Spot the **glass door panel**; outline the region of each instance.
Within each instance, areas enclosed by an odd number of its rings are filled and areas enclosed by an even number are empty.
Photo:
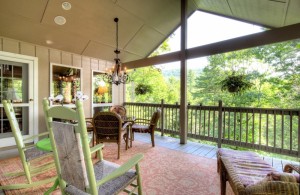
[[[23,135],[29,135],[29,118],[30,114],[29,110],[29,98],[28,96],[29,92],[28,79],[29,69],[29,65],[25,63],[14,62],[2,60],[0,60],[0,90],[1,100],[10,100],[13,104],[17,120],[18,120],[19,126],[21,130]],[[12,137],[11,128],[3,107],[0,107],[0,139],[5,138]]]

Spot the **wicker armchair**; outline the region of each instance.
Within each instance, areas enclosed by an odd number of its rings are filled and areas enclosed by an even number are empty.
[[[151,120],[145,119],[137,119],[135,120],[133,125],[132,126],[132,133],[131,141],[130,145],[132,146],[132,141],[134,138],[134,134],[135,132],[140,133],[149,133],[151,136],[151,140],[153,148],[155,146],[154,137],[154,132],[157,125],[159,119],[161,115],[161,110],[159,109],[157,109],[153,114],[151,118]]]
[[[124,138],[126,145],[126,150],[128,147],[128,128],[130,127],[131,123],[132,122],[128,122],[124,124],[123,125],[123,121],[119,115],[113,112],[97,112],[93,118],[94,131],[96,135],[96,143],[110,142],[114,142],[118,144],[118,160],[120,157],[120,147],[122,138]]]
[[[126,115],[126,108],[124,106],[116,105],[117,106],[113,106],[110,108],[110,112],[113,112],[118,114],[122,117],[125,117]]]

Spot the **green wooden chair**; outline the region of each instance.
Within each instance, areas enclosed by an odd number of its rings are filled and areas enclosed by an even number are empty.
[[[102,154],[103,144],[99,144],[91,148],[90,148],[89,144],[85,118],[81,101],[76,100],[76,109],[72,109],[64,106],[56,106],[50,107],[47,99],[44,99],[43,104],[46,121],[53,150],[58,177],[59,184],[62,194],[116,194],[122,191],[126,192],[129,194],[135,194],[136,190],[140,194],[142,194],[142,190],[139,163],[143,156],[142,154],[137,154],[122,165],[120,166],[111,162],[104,160]],[[91,154],[96,152],[101,159],[93,165]],[[55,119],[59,119],[59,121],[55,121]],[[136,170],[132,170],[133,166]],[[58,122],[60,121],[67,121],[65,122]]]
[[[15,139],[16,145],[18,149],[20,159],[22,163],[24,171],[20,172],[13,172],[3,174],[6,176],[13,176],[13,177],[25,175],[27,179],[27,183],[14,184],[4,185],[0,185],[0,189],[7,190],[26,188],[33,187],[52,182],[57,178],[55,177],[50,178],[40,181],[33,182],[31,177],[38,174],[48,170],[55,167],[53,161],[39,166],[34,167],[30,166],[30,162],[34,160],[38,160],[39,158],[43,158],[47,156],[52,154],[51,152],[41,151],[36,148],[34,144],[29,145],[25,145],[24,142],[28,140],[32,140],[33,138],[47,135],[48,133],[44,133],[37,135],[35,135],[25,139],[23,139],[19,126],[18,122],[16,118],[12,103],[6,100],[2,101],[4,108],[5,112],[10,124],[13,135]]]

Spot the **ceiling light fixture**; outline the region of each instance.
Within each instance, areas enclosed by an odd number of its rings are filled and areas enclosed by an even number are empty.
[[[66,19],[62,16],[56,16],[54,19],[55,23],[59,25],[64,25],[66,23]]]
[[[53,41],[49,40],[46,40],[46,44],[50,44],[49,45],[53,44]]]
[[[109,71],[109,73],[105,73],[103,77],[103,79],[107,82],[118,85],[127,83],[130,81],[129,76],[126,72],[126,68],[125,66],[123,71],[121,65],[121,62],[118,56],[120,54],[120,50],[118,48],[118,23],[119,19],[118,18],[114,18],[114,22],[116,23],[116,50],[114,50],[115,55],[116,53],[116,58],[114,59],[115,63],[115,64],[112,70]]]
[[[67,2],[63,2],[62,4],[62,8],[65,10],[70,10],[72,6],[71,7],[71,3]]]

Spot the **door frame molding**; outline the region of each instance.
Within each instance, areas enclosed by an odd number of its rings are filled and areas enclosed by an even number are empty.
[[[12,61],[29,64],[28,71],[28,78],[31,78],[32,78],[32,83],[29,79],[28,83],[29,91],[29,104],[32,103],[33,111],[32,118],[29,118],[29,124],[32,120],[32,128],[33,129],[29,128],[28,133],[30,134],[22,136],[25,138],[29,137],[33,135],[38,134],[38,81],[38,58],[36,57],[19,54],[1,51],[0,52],[0,58],[4,60]],[[7,138],[3,138],[5,139],[9,139],[9,140],[4,142],[0,142],[0,147],[6,147],[15,145],[15,141],[13,137],[11,137],[11,139]],[[25,143],[35,142],[38,140],[36,139],[32,140],[29,140]],[[31,102],[30,99],[34,99]],[[22,104],[19,105],[22,106]],[[6,143],[9,142],[9,144]],[[0,103],[2,106],[1,102]]]

